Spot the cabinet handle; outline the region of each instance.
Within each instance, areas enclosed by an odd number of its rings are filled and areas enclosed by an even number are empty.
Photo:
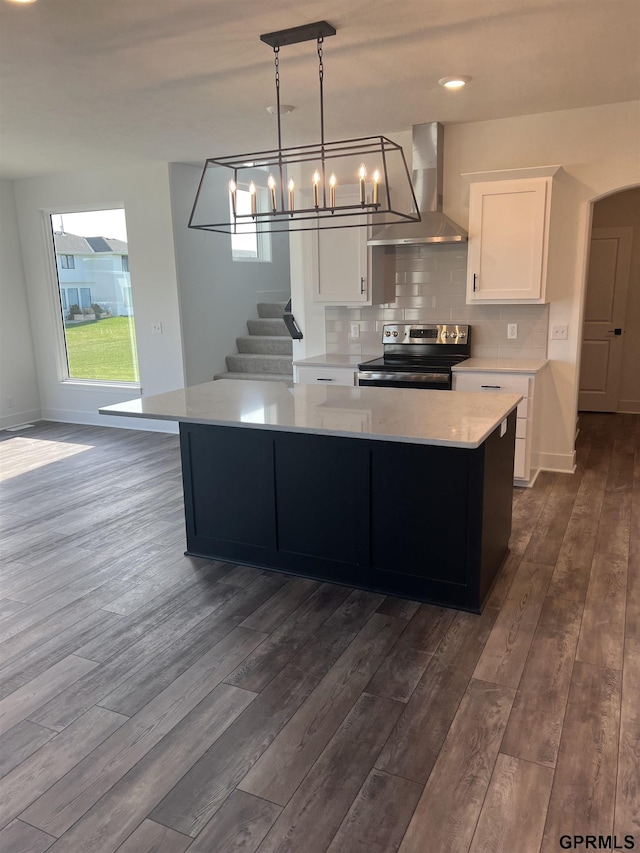
[[[481,388],[486,389],[501,389],[501,386],[499,385],[481,385]]]
[[[320,377],[316,378],[316,381],[324,382],[328,382],[335,381],[334,378],[327,378]]]
[[[477,290],[477,274],[474,273],[473,276],[473,291],[476,292]]]
[[[365,294],[365,279],[364,277],[360,277],[360,292],[361,294]]]

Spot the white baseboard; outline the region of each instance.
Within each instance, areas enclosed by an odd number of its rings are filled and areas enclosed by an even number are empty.
[[[13,413],[9,415],[0,416],[0,430],[6,429],[12,427],[41,420],[42,416],[40,410],[32,410],[30,411]]]
[[[541,470],[562,473],[574,473],[576,467],[575,456],[575,451],[569,454],[560,454],[539,452],[539,465]]]
[[[145,431],[168,433],[178,433],[179,429],[177,422],[142,418],[133,418],[95,414],[71,410],[45,409],[41,415],[41,419],[65,423],[79,424]]]

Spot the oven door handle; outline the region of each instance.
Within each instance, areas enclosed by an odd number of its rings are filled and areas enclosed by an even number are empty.
[[[426,373],[386,372],[362,371],[357,374],[358,381],[364,380],[369,382],[376,381],[391,381],[411,383],[418,383],[431,382],[443,384],[445,385],[449,383],[449,375],[445,373]]]

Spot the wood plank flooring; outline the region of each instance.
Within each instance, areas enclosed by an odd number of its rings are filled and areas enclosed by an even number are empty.
[[[152,433],[42,422],[22,432],[0,434],[0,849],[13,853],[185,853],[549,853],[561,850],[562,835],[631,836],[640,845],[640,415],[581,414],[575,474],[542,473],[532,489],[515,489],[511,552],[481,616],[241,566],[185,557],[178,437]]]

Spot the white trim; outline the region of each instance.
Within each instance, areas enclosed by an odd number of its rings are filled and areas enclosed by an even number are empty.
[[[42,418],[39,408],[34,410],[12,413],[8,415],[0,416],[0,430],[3,430],[12,427],[41,420]]]
[[[39,419],[57,422],[116,428],[131,429],[135,430],[168,433],[178,433],[178,424],[174,422],[161,420],[149,420],[138,418],[129,418],[117,416],[109,416],[101,415],[97,412],[93,414],[79,411],[59,409],[44,409]]]
[[[98,380],[78,379],[65,379],[60,382],[65,388],[70,387],[81,388],[95,390],[115,391],[120,394],[127,391],[136,392],[142,395],[142,386],[138,383],[119,383],[107,380],[103,381]]]
[[[478,182],[549,177],[553,177],[562,169],[562,165],[551,165],[547,166],[541,166],[518,168],[503,170],[495,170],[476,172],[462,173],[461,177],[472,182]]]
[[[539,457],[540,469],[542,470],[560,473],[575,473],[576,464],[575,460],[576,456],[575,449],[572,453],[568,454],[548,453],[540,452]]]

